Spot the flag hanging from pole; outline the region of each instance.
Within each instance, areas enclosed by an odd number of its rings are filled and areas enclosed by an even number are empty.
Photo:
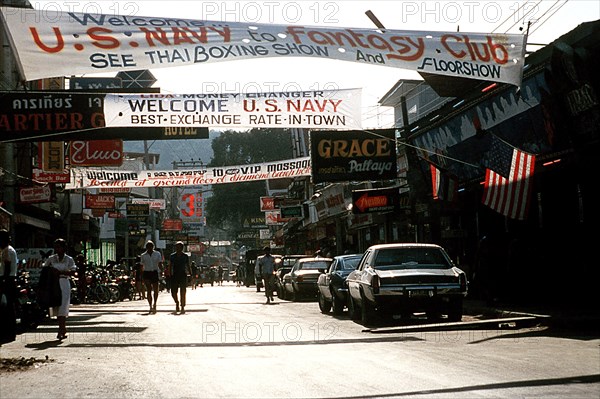
[[[432,193],[433,199],[451,202],[457,198],[458,188],[458,182],[456,178],[450,175],[445,171],[440,169],[434,165],[430,164],[432,183]]]
[[[486,174],[482,201],[485,205],[511,219],[523,220],[526,218],[532,185],[531,177],[533,176],[535,163],[535,155],[521,151],[492,134],[492,143],[490,152],[489,163]]]

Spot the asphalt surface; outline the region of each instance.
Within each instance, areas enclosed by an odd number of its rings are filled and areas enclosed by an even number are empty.
[[[368,359],[371,374],[387,356],[390,378],[404,371],[392,363],[389,342],[404,356],[419,357],[418,351],[432,349],[419,362],[424,380],[406,380],[401,389],[420,393],[420,387],[458,384],[456,380],[430,382],[426,359],[432,357],[434,367],[442,367],[446,363],[437,358],[438,337],[447,337],[446,332],[436,335],[431,347],[417,348],[414,354],[404,348],[407,343],[415,343],[427,336],[417,332],[459,329],[518,329],[516,319],[532,320],[531,333],[536,333],[536,326],[547,326],[564,331],[564,336],[584,335],[599,338],[597,312],[501,305],[489,306],[480,301],[465,300],[463,322],[451,326],[441,320],[433,325],[424,317],[416,317],[405,325],[401,322],[369,328],[348,320],[347,315],[338,318],[320,314],[315,302],[293,303],[276,299],[275,304],[265,306],[263,294],[255,293],[254,288],[236,287],[226,282],[224,287],[208,287],[190,292],[185,316],[176,314],[171,296],[164,292],[160,295],[157,315],[148,314],[147,301],[129,301],[103,305],[87,304],[74,306],[68,322],[69,336],[64,342],[56,339],[56,321],[52,320],[33,331],[19,335],[16,341],[0,347],[3,364],[0,370],[0,398],[119,397],[314,397],[316,392],[323,392],[320,396],[336,397],[341,390],[325,385],[329,376],[315,377],[316,367],[326,368],[332,357],[344,359],[351,364]],[[509,381],[521,376],[519,369],[512,370],[497,362],[485,362],[484,356],[511,357],[506,344],[490,341],[490,334],[481,335],[475,331],[467,334],[458,332],[449,336],[481,342],[478,346],[451,343],[446,348],[465,358],[449,366],[448,372],[460,375],[462,386],[474,385],[473,376],[460,374],[459,365],[467,369],[474,367],[471,359],[480,359],[487,368],[483,373],[498,381],[498,373],[515,373],[504,378]],[[547,353],[538,342],[521,348],[537,355]],[[304,375],[311,385],[304,386],[302,380],[289,381],[288,373]],[[409,327],[416,335],[395,334],[389,330]],[[362,386],[363,393],[382,392],[381,386]],[[581,341],[581,356],[595,357],[585,345],[586,339]],[[562,334],[553,350],[562,351]],[[577,375],[588,375],[590,370],[583,368]],[[577,364],[573,353],[572,367],[583,367]],[[545,368],[538,370],[540,378],[545,376]],[[534,367],[525,362],[521,365],[529,370]],[[457,397],[455,392],[442,397]],[[490,355],[490,351],[499,351],[497,355]],[[590,366],[598,375],[598,367]],[[373,345],[358,345],[368,342]]]

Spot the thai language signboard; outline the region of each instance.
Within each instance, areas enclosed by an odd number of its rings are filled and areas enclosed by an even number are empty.
[[[272,57],[313,57],[408,69],[428,73],[494,81],[520,85],[524,63],[526,36],[511,34],[417,31],[325,27],[216,21],[209,21],[177,18],[112,15],[24,9],[4,7],[1,16],[6,26],[24,79],[32,80],[55,76],[158,68]]]
[[[113,94],[96,94],[72,92],[7,92],[0,97],[0,141],[31,139],[42,141],[50,139],[85,140],[118,139],[138,140],[143,139],[179,139],[208,138],[208,127],[251,128],[305,128],[356,129],[361,127],[361,89],[346,89],[342,90],[328,90],[258,93],[201,94],[158,94],[154,93],[123,95]],[[103,156],[115,156],[112,152]]]

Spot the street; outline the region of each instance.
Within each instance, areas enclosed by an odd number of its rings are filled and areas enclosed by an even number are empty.
[[[189,290],[185,315],[175,315],[172,297],[164,291],[160,294],[157,315],[148,315],[147,302],[140,300],[101,305],[74,305],[68,321],[69,337],[61,342],[56,340],[56,322],[38,327],[35,331],[19,335],[16,341],[1,347],[2,358],[49,358],[26,371],[0,372],[0,397],[5,398],[103,397],[279,397],[378,397],[382,396],[439,397],[596,397],[600,391],[600,354],[598,337],[557,336],[544,327],[515,330],[476,330],[373,334],[344,315],[338,318],[320,313],[316,302],[289,302],[276,299],[274,304],[264,305],[264,294],[256,292],[255,288],[237,287],[231,283]]]

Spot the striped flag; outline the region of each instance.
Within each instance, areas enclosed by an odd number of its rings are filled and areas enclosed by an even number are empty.
[[[456,178],[432,164],[430,164],[432,183],[432,191],[433,199],[438,200],[442,200],[452,202],[457,198],[458,188],[458,182]]]
[[[519,150],[492,134],[492,142],[489,161],[489,166],[486,170],[486,174],[482,201],[485,205],[511,219],[523,220],[526,218],[530,196],[535,163],[535,156]]]

